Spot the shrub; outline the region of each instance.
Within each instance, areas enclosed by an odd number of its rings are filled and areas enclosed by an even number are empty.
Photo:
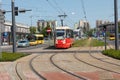
[[[102,51],[103,54],[117,59],[120,59],[120,50],[109,49],[107,50]]]

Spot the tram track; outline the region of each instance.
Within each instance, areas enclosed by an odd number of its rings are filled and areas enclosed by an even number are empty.
[[[104,55],[98,50],[97,53],[93,53],[89,52],[89,55],[93,58],[100,61],[101,62],[108,63],[106,64],[115,66],[120,67],[120,64],[115,63],[108,61],[106,61],[104,60],[109,58],[110,60],[110,57],[107,57]],[[113,70],[106,69],[104,70],[109,71],[115,73],[120,74],[120,72],[117,72]],[[98,57],[97,57],[93,55],[95,54],[99,55]],[[101,57],[99,57],[100,55],[100,53],[101,55]],[[110,46],[110,48],[111,48],[111,47]],[[112,60],[113,60],[113,59],[112,58]],[[119,60],[119,62],[120,62],[120,61]]]
[[[38,71],[35,71],[37,70],[33,67],[32,63],[35,58],[39,56],[40,55],[38,55],[34,57],[30,60],[29,64],[33,72],[38,76],[40,77],[38,78],[41,78],[43,80],[47,80],[45,77],[38,73]]]
[[[21,76],[18,71],[17,67],[19,63],[17,62],[15,66],[15,70],[17,75],[19,79],[19,80],[23,80]]]
[[[56,67],[61,70],[68,74],[73,76],[81,80],[88,80],[88,79],[82,76],[76,74],[72,72],[60,67],[60,66],[55,63],[53,59],[58,53],[54,54],[50,57],[50,59],[51,63]]]
[[[98,50],[98,51],[93,53],[91,49],[91,46],[88,51],[88,55],[86,56],[90,55],[88,56],[92,59],[94,59],[94,61],[97,61],[95,62],[101,64],[99,63],[103,64],[106,63],[104,64],[112,66],[120,67],[120,65],[115,63],[110,62],[102,60],[103,59],[107,58],[105,57],[98,58],[93,55],[94,54],[98,55],[102,53]],[[102,70],[114,73],[119,74],[120,74],[120,72],[116,70],[117,71],[110,69],[108,69],[104,67],[105,65],[104,66],[96,65],[92,63],[89,61],[87,61],[87,56],[85,61],[85,59],[80,59],[82,58],[78,57],[78,53],[77,50],[74,54],[75,59],[77,59],[77,60],[86,64],[94,67]],[[100,62],[98,62],[98,61],[99,61]]]
[[[30,58],[28,62],[26,62],[27,65],[26,66],[29,66],[29,69],[30,71],[27,71],[31,73],[28,73],[29,74],[31,75],[32,74],[32,76],[34,76],[34,77],[37,76],[35,80],[48,80],[37,72],[34,68],[32,64],[32,61],[37,57],[40,55],[36,55],[36,56],[34,56],[34,57]],[[26,80],[27,76],[25,75],[25,73],[27,73],[26,71],[22,72],[24,69],[25,66],[24,66],[25,65],[25,61],[24,62],[21,61],[21,62],[18,62],[16,63],[15,70],[18,77],[19,78],[19,80]],[[35,74],[35,76],[33,74]],[[29,76],[28,78],[30,78]],[[28,67],[27,68],[28,69]],[[39,77],[37,78],[37,77]],[[24,74],[23,73],[24,73]],[[39,78],[39,79],[38,79]]]
[[[60,67],[60,66],[55,63],[55,60],[52,59],[58,54],[60,54],[56,52],[56,53],[53,54],[50,54],[51,56],[49,57],[49,61],[55,67],[68,75],[73,77],[78,78],[77,80],[88,80],[87,78],[84,77],[79,75],[74,74],[74,72],[68,71],[66,69]],[[47,80],[47,78],[45,78],[45,76],[43,75],[44,76],[40,75],[40,73],[38,73],[38,71],[34,68],[34,65],[30,64],[31,65],[34,72],[41,77],[42,76],[43,80]],[[39,56],[34,57],[31,61],[31,64],[34,59],[36,59],[35,61],[40,61],[35,58],[39,57]],[[61,72],[60,72],[61,73]],[[49,80],[49,79],[48,79]],[[76,80],[76,79],[75,80]]]
[[[68,61],[63,59],[65,58],[62,59],[64,60],[60,59],[58,62],[55,58],[58,54],[58,57],[60,53],[62,55],[66,54],[66,55],[70,53],[71,56],[71,54],[73,55],[73,59],[77,60],[78,61],[77,63],[78,65],[80,61],[81,62],[85,64],[96,68],[102,70],[107,71],[113,73],[120,74],[119,71],[117,71],[111,70],[101,66],[98,66],[94,64],[90,63],[79,57],[79,55],[83,54],[82,53],[88,54],[89,55],[86,55],[93,59],[104,63],[109,65],[113,65],[119,67],[120,65],[118,64],[117,64],[110,62],[104,61],[103,59],[107,58],[103,56],[102,58],[102,55],[99,59],[99,57],[96,57],[96,53],[97,55],[101,54],[100,51],[96,50],[92,50],[90,46],[89,49],[81,50],[80,49],[76,50],[70,50],[72,51],[66,50],[58,50],[60,51],[53,50],[47,51],[33,52],[36,53],[38,54],[37,55],[33,57],[29,60],[28,66],[29,65],[32,72],[39,77],[40,80],[42,79],[43,80],[49,80],[47,77],[42,74],[41,73],[40,69],[37,69],[34,66],[38,63],[40,62],[39,59],[40,55],[39,56],[38,53],[43,53],[47,55],[49,54],[49,57],[45,57],[49,59],[50,60],[46,60],[53,65],[53,66],[62,71],[68,75],[79,79],[80,80],[89,80],[89,78],[85,77],[82,75],[75,73],[73,72],[75,71],[70,70],[72,69],[67,66],[66,67],[66,68],[60,65],[59,66],[59,61],[63,62],[61,61]],[[23,79],[22,79],[21,74],[20,74],[18,70],[17,72],[17,65],[21,63],[17,63],[16,66],[16,72],[18,76],[20,79],[21,80],[25,80]],[[70,69],[65,69],[68,67]],[[36,62],[37,61],[39,62],[35,63],[33,62]],[[35,65],[33,65],[33,63],[35,64]],[[41,66],[37,67],[39,68]],[[76,65],[71,65],[74,66]],[[42,55],[44,54],[41,54]]]

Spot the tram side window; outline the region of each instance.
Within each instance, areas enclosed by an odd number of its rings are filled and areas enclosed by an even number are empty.
[[[66,33],[67,38],[72,38],[73,36],[73,31],[71,30],[67,30]]]
[[[73,31],[71,29],[71,38],[73,38]]]
[[[27,36],[27,39],[30,41],[35,41],[36,39],[36,37],[32,35],[28,35],[30,36]]]
[[[69,30],[66,30],[66,37],[69,38],[70,37]]]
[[[38,40],[43,40],[43,37],[38,37]]]

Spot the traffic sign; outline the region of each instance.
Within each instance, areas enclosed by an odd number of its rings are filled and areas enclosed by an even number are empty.
[[[8,35],[7,31],[6,33],[5,31],[3,34],[3,37],[7,37]]]
[[[51,28],[48,28],[47,31],[47,33],[50,33],[51,32]]]
[[[52,31],[48,29],[47,32],[50,33]]]

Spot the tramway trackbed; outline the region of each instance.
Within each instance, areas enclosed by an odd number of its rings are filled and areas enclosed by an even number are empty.
[[[38,55],[35,54],[33,55],[28,56],[23,59],[23,58],[20,60],[18,60],[16,65],[15,68],[17,74],[20,79],[21,80],[46,80],[46,79],[36,72],[33,68],[31,64],[32,60],[38,56]]]
[[[93,52],[93,51],[95,47],[89,47],[87,51],[89,52],[80,54],[76,51],[76,53],[74,53],[74,57],[79,61],[89,65],[90,66],[100,69],[102,69],[98,71],[101,76],[102,76],[101,79],[114,79],[119,80],[120,76],[120,60],[117,60],[106,56],[101,53],[99,49],[98,48],[96,52]]]

